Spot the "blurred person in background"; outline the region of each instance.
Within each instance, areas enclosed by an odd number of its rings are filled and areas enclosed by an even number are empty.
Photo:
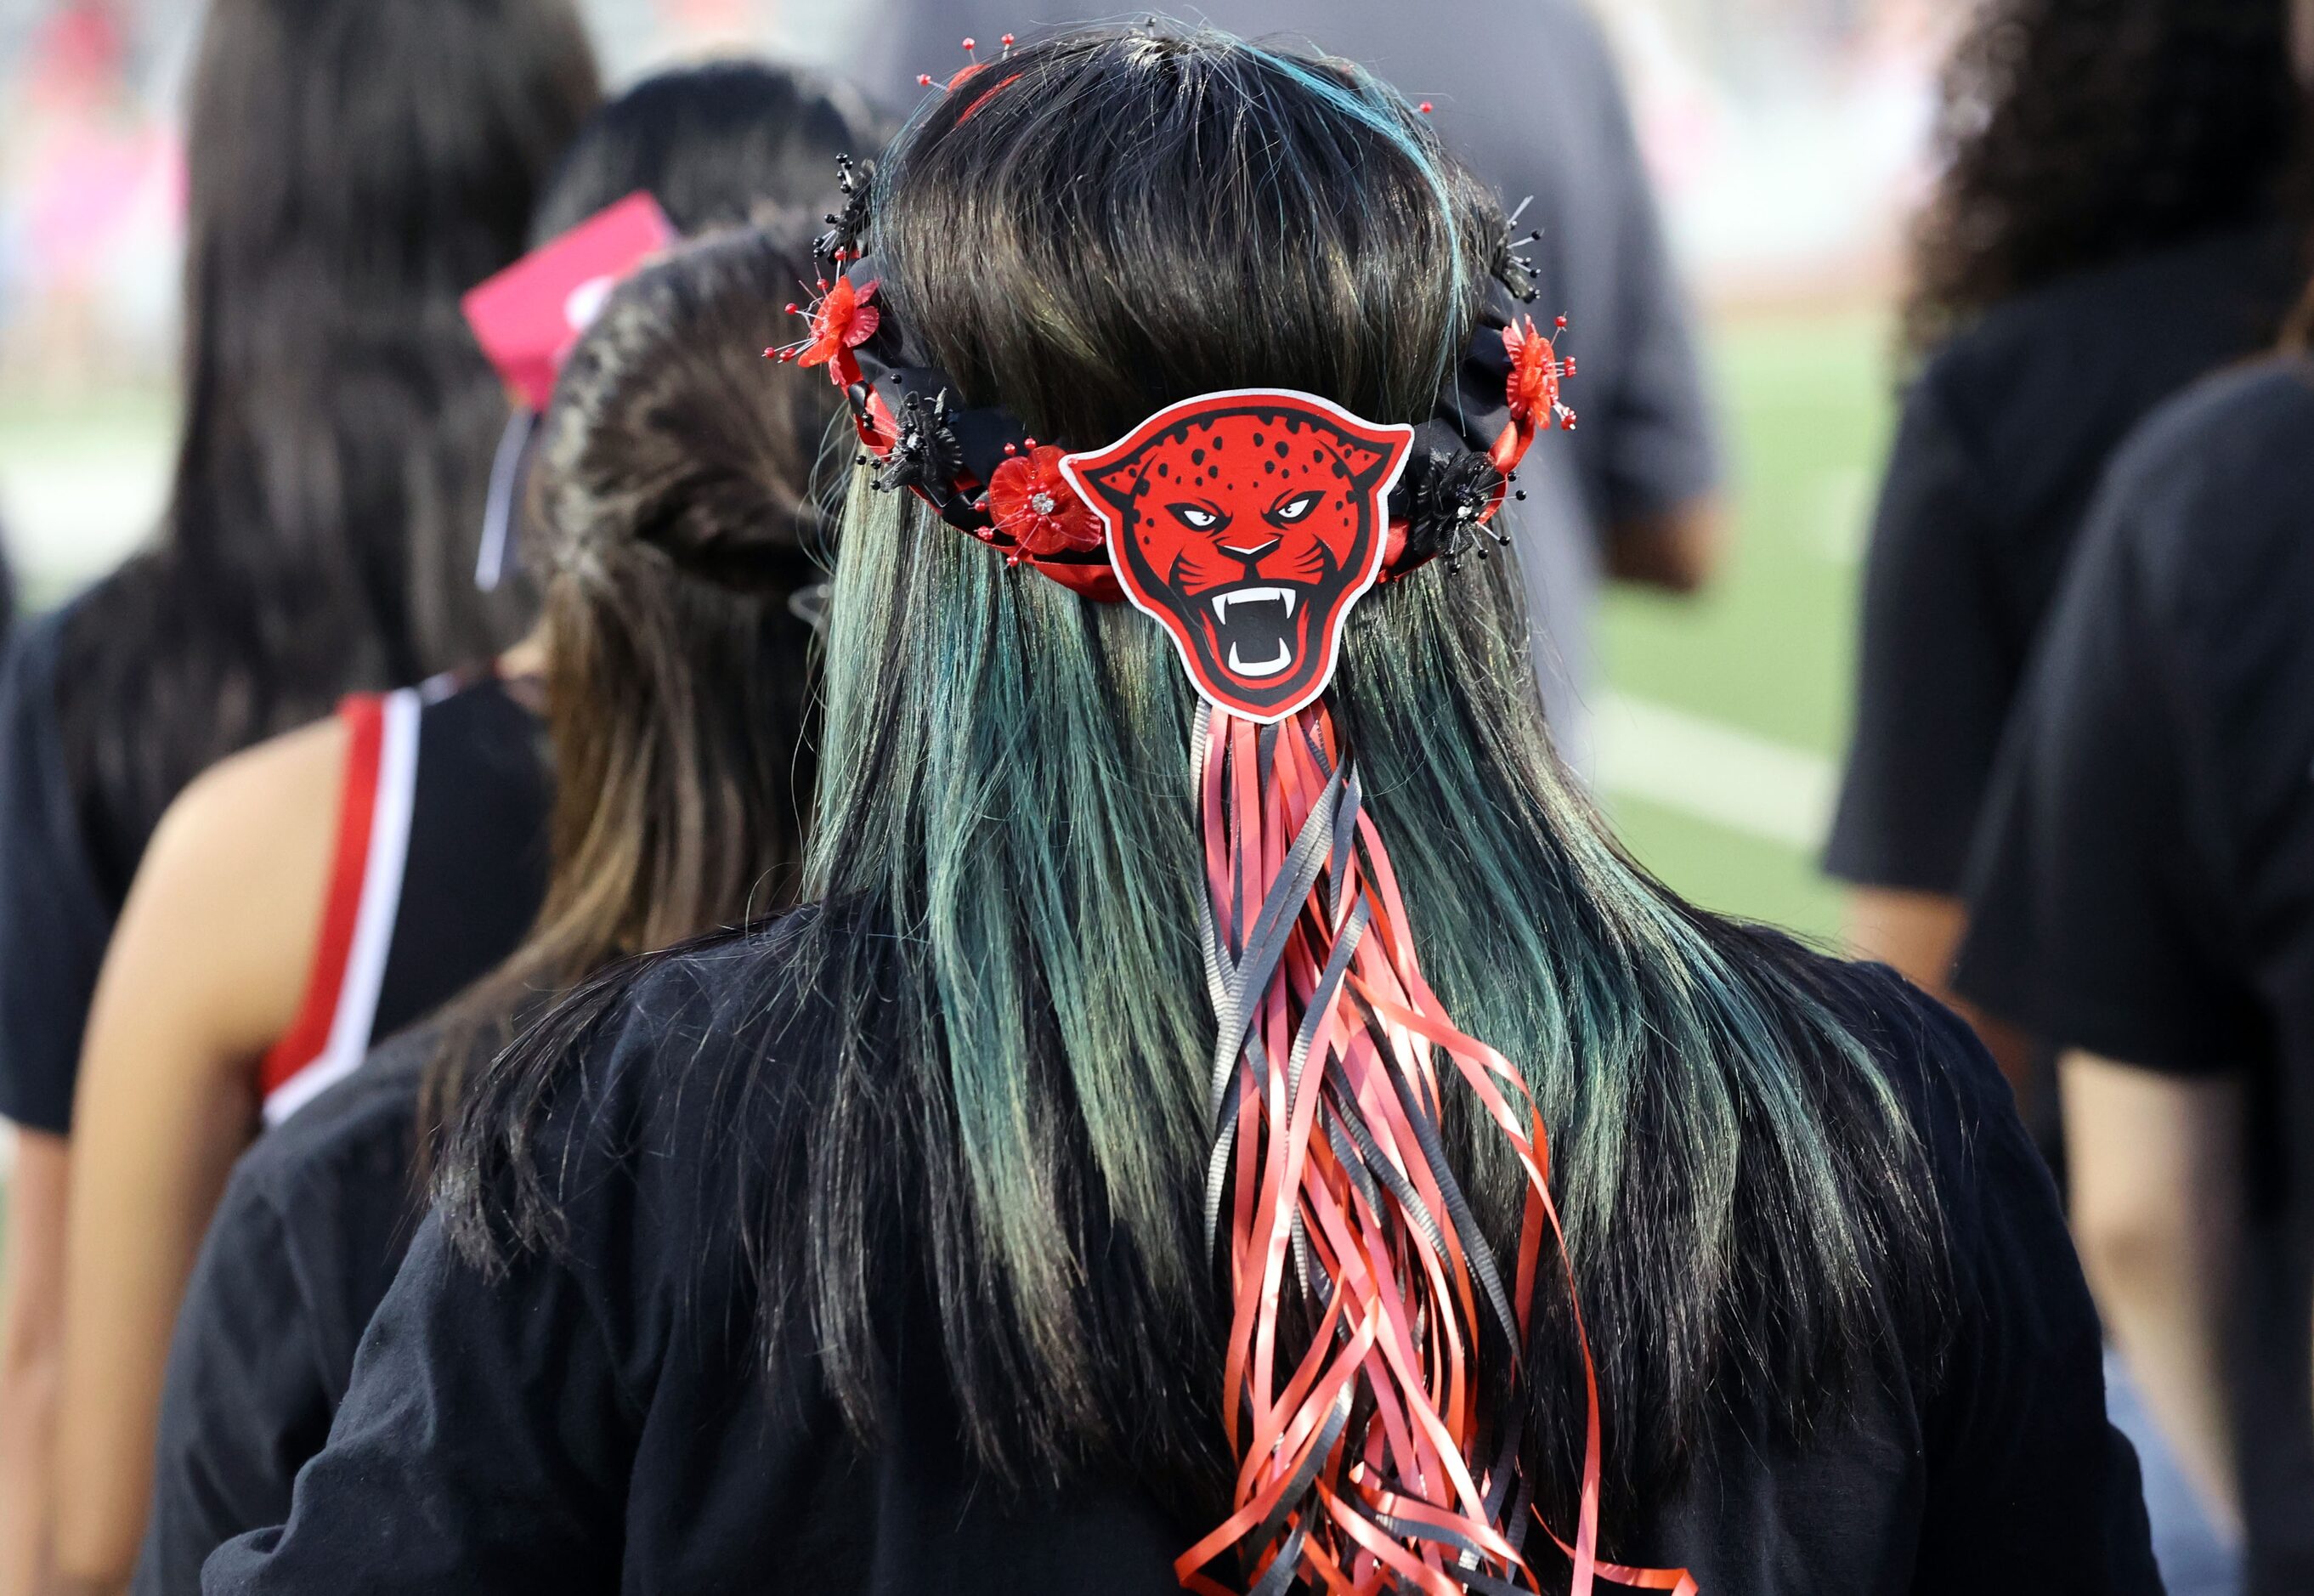
[[[422,1155],[455,1105],[459,1086],[546,1002],[614,960],[789,907],[799,878],[804,813],[817,776],[807,605],[826,544],[808,482],[839,397],[818,373],[764,363],[760,350],[786,332],[781,305],[816,274],[808,251],[755,232],[722,235],[650,268],[616,292],[571,357],[543,429],[531,548],[546,573],[547,728],[560,781],[548,905],[518,951],[446,1015],[390,1043],[358,1073],[261,1140],[235,1171],[191,1281],[170,1362],[150,1525],[136,1582],[146,1596],[198,1592],[201,1562],[225,1539],[287,1518],[294,1474],[326,1439],[362,1330],[393,1278],[419,1217]],[[816,152],[791,169],[759,168],[772,186],[828,181],[830,153]]]
[[[1960,883],[2003,729],[2066,560],[2106,458],[2137,419],[2199,374],[2269,347],[2304,278],[2314,187],[2304,166],[2307,93],[2291,67],[2292,0],[1984,0],[1946,70],[1939,133],[1945,171],[1918,228],[1903,337],[1916,360],[1868,549],[1853,737],[1825,861],[1850,885],[1850,940],[1948,1000],[1950,964],[1964,927]],[[2036,1129],[2048,1133],[2027,1039],[1990,1022],[1983,1028]]]
[[[26,1592],[43,1560],[51,1518],[47,1465],[57,1366],[70,1107],[84,1020],[106,942],[155,822],[186,782],[221,755],[327,712],[343,692],[405,683],[507,646],[523,620],[477,595],[471,575],[492,447],[506,418],[506,398],[460,320],[459,295],[518,255],[539,183],[600,95],[589,41],[567,0],[216,0],[203,31],[191,81],[181,436],[170,504],[155,545],[16,640],[0,691],[0,1112],[20,1133],[8,1208],[6,1306],[0,1339],[0,1593]]]
[[[1446,145],[1466,162],[1540,239],[1525,245],[1544,309],[1570,318],[1566,343],[1581,366],[1580,427],[1557,448],[1534,453],[1519,474],[1525,501],[1506,508],[1532,620],[1532,653],[1555,744],[1572,766],[1587,776],[1592,768],[1591,693],[1596,683],[1594,610],[1603,578],[1691,594],[1709,579],[1724,541],[1720,450],[1685,295],[1668,252],[1656,202],[1609,43],[1585,0],[1458,0],[1450,27],[1420,25],[1400,0],[1209,0],[1188,12],[1243,38],[1310,41],[1364,66],[1423,103]],[[971,36],[983,60],[1025,19],[1013,0],[883,0],[885,20],[870,28],[859,80],[872,93],[893,97],[922,73],[943,82],[959,62],[958,40]],[[1032,17],[1056,21],[1049,4]]]
[[[174,207],[160,198],[177,189],[179,150],[133,90],[129,28],[117,0],[60,0],[32,29],[5,88],[10,106],[9,136],[0,161],[13,214],[7,217],[18,252],[8,263],[8,290],[21,298],[7,321],[7,356],[25,366],[43,397],[76,395],[119,361],[116,307],[106,303],[123,254],[158,242],[145,231]]]
[[[91,1014],[74,1123],[63,1390],[56,1443],[59,1566],[93,1586],[126,1583],[146,1516],[163,1369],[184,1281],[232,1160],[263,1121],[278,1124],[358,1065],[367,1047],[430,1011],[509,954],[535,918],[545,881],[551,776],[534,710],[542,673],[565,701],[559,749],[578,753],[584,803],[623,801],[610,836],[578,846],[591,807],[554,822],[565,849],[597,867],[661,826],[687,833],[676,855],[687,873],[707,858],[746,878],[729,892],[698,892],[712,906],[732,902],[766,865],[760,847],[721,859],[688,833],[759,782],[755,766],[721,760],[693,787],[669,762],[693,745],[573,723],[577,700],[619,685],[598,679],[627,661],[651,667],[669,630],[726,640],[719,662],[741,658],[714,603],[642,604],[626,627],[561,623],[582,686],[558,675],[554,622],[473,678],[349,700],[338,717],[226,758],[187,787],[155,833],[113,939]],[[816,222],[835,192],[837,154],[870,147],[876,136],[864,102],[842,86],[755,62],[723,61],[657,75],[595,112],[545,187],[534,231],[542,247],[640,189],[684,234],[744,226],[759,212]],[[796,506],[830,410],[783,407],[749,387],[718,391],[771,459],[755,471],[681,474],[676,421],[695,426],[702,448],[718,440],[698,385],[656,390],[622,366],[621,402],[667,410],[612,419],[600,448],[631,452],[622,486],[633,516],[659,517],[613,549],[624,581],[651,571],[656,539],[704,516],[745,571],[778,560],[764,547],[794,519],[793,504],[752,534],[715,495],[758,489],[768,506],[792,482]],[[770,681],[724,714],[760,720],[783,774],[792,762],[802,692],[802,653],[783,614],[766,636],[797,644]],[[581,904],[602,912],[620,878],[578,870],[546,915],[550,948]],[[566,609],[576,605],[565,564],[604,563],[600,510],[554,568]],[[600,479],[609,467],[566,436],[547,492],[581,465]],[[696,677],[677,673],[648,704],[682,703]],[[761,316],[745,356],[757,366],[778,318]],[[212,1414],[243,1435],[264,1413]],[[692,926],[683,877],[667,913]],[[285,1381],[313,1364],[255,1365]],[[792,271],[771,294],[799,292]]]
[[[880,164],[871,211],[797,351],[898,409],[868,416],[829,605],[826,740],[802,909],[773,924],[638,961],[588,985],[475,1079],[440,1158],[438,1197],[362,1342],[329,1442],[298,1474],[287,1521],[221,1547],[203,1570],[211,1594],[468,1589],[1074,1592],[1560,1589],[1561,1564],[1525,1508],[1578,1537],[1577,1501],[1604,1502],[1603,1556],[1684,1561],[1712,1596],[1824,1591],[2157,1591],[2132,1458],[2105,1423],[2097,1327],[2045,1171],[1974,1036],[1898,980],[1684,904],[1616,851],[1552,752],[1525,668],[1523,602],[1501,561],[1431,560],[1488,477],[1536,391],[1499,364],[1538,345],[1496,318],[1518,283],[1503,209],[1407,101],[1358,69],[1161,23],[1043,40],[927,105]],[[1184,632],[1252,582],[1294,581],[1307,605],[1203,634],[1195,690],[1165,628],[1117,598],[1144,546],[1177,578]],[[1435,422],[1402,540],[1386,539],[1386,481],[1411,440],[1356,418]],[[1059,457],[1115,438],[1161,454],[1076,459],[1119,502],[1112,568]],[[1573,1281],[1542,1244],[1545,1177],[1512,1123],[1550,1127]],[[1307,692],[1270,735],[1216,679],[1277,680]],[[1492,448],[1454,429],[1477,371],[1506,395]],[[1405,561],[1348,615],[1332,574]],[[1604,1459],[1592,1435],[1579,1300],[1603,1385]],[[949,524],[985,482],[995,548]]]
[[[2310,1398],[2310,1246],[2314,1238],[2314,359],[2300,352],[2212,378],[2159,410],[2118,452],[2056,600],[2000,766],[1967,881],[1970,925],[1956,978],[1964,995],[2057,1045],[2073,1226],[2100,1309],[2163,1429],[2220,1514],[2246,1521],[2252,1596],[2314,1591],[2314,1398]]]

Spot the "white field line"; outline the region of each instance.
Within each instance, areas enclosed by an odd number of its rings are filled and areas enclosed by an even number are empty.
[[[1594,727],[1600,786],[1608,792],[1639,798],[1763,841],[1811,852],[1820,846],[1828,830],[1838,776],[1831,759],[1653,701],[1606,692],[1598,697]]]

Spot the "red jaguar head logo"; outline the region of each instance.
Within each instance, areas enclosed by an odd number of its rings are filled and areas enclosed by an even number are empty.
[[[1276,721],[1315,701],[1329,682],[1349,608],[1380,574],[1387,539],[1386,499],[1412,447],[1411,427],[1373,425],[1315,395],[1281,390],[1247,390],[1208,394],[1166,408],[1103,450],[1067,456],[1061,467],[1106,526],[1112,564],[1130,602],[1166,626],[1200,692],[1216,705],[1253,720]]]

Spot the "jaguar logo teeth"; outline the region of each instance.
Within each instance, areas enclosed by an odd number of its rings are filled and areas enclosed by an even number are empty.
[[[1213,595],[1212,603],[1217,615],[1224,625],[1229,622],[1229,605],[1247,603],[1283,603],[1286,617],[1290,618],[1297,600],[1297,595],[1291,589],[1274,586],[1254,586]]]

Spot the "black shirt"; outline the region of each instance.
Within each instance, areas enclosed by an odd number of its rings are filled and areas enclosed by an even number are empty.
[[[2067,280],[1996,309],[1932,357],[1907,394],[1872,531],[1865,582],[1854,733],[1825,863],[1833,875],[1865,885],[1956,895],[2005,724],[2085,511],[2112,452],[2138,419],[2200,375],[2266,347],[2304,277],[2298,239],[2277,229],[2213,237]]]
[[[67,774],[57,711],[56,670],[69,608],[50,613],[17,628],[0,674],[0,1117],[31,1129],[62,1135],[68,1127],[82,1035],[104,952],[122,903],[102,885]]]
[[[1995,791],[1969,886],[1975,920],[1957,976],[1965,992],[1995,1011],[2027,1021],[2053,1041],[2151,1068],[2190,1073],[2254,1068],[2314,1081],[2314,363],[2274,360],[2208,381],[2151,419],[2116,460],[2058,606]]]
[[[422,1024],[382,1046],[354,1073],[260,1138],[237,1165],[206,1238],[179,1314],[160,1413],[153,1504],[134,1588],[142,1596],[198,1591],[202,1561],[226,1539],[287,1518],[295,1472],[322,1447],[351,1375],[357,1343],[400,1266],[420,1215],[414,1166],[420,1080],[440,1039],[437,1027]]]
[[[429,1219],[364,1339],[328,1446],[298,1477],[288,1521],[224,1547],[204,1570],[209,1593],[478,1591],[1094,1592],[1174,1596],[1172,1558],[1211,1525],[1128,1479],[1091,1472],[1025,1495],[1004,1491],[968,1466],[926,1301],[893,1303],[896,1395],[881,1443],[865,1451],[848,1438],[808,1357],[782,1358],[791,1384],[769,1389],[724,1168],[701,1167],[732,1100],[683,1072],[763,1064],[766,1039],[717,1016],[743,962],[778,956],[778,931],[667,957],[638,982],[571,1065],[584,1079],[544,1152],[564,1194],[568,1259],[529,1255],[495,1284],[461,1260]],[[1920,1369],[1860,1398],[1855,1415],[1798,1451],[1718,1424],[1688,1483],[1639,1522],[1612,1527],[1612,1556],[1691,1567],[1711,1596],[1789,1592],[2157,1592],[2133,1458],[2105,1422],[2098,1331],[2046,1177],[1990,1063],[1959,1023],[1884,973],[1851,972],[1836,981],[1858,1033],[1881,1053],[1926,1142],[1954,1261],[1956,1343],[1936,1375]],[[777,1093],[741,1098],[778,1113]]]
[[[69,607],[22,628],[0,679],[0,1118],[51,1134],[68,1134],[83,1033],[107,945],[124,902],[102,883],[100,843],[89,837],[66,770],[57,713],[56,669]],[[370,1034],[382,1037],[437,1006],[510,952],[533,919],[544,891],[550,789],[538,721],[494,681],[457,692],[432,693],[420,714],[404,866]]]
[[[1964,993],[2052,1040],[2131,1064],[2179,1074],[2243,1073],[2252,1098],[2250,1291],[2239,1361],[2246,1499],[2254,1591],[2314,1590],[2314,1446],[2307,1376],[2314,1097],[2314,364],[2288,358],[2212,378],[2151,418],[2116,457],[2053,613],[1995,783],[1968,886],[1972,921],[1956,979]]]

